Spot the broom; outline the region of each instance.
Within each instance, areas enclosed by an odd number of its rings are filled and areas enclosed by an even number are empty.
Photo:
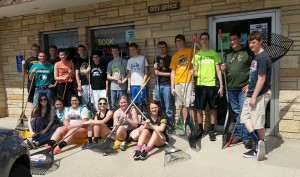
[[[152,127],[155,132],[164,142],[167,147],[165,149],[164,166],[166,166],[174,164],[181,161],[190,160],[191,158],[191,156],[190,155],[175,147],[168,143],[163,137],[157,130],[155,126],[154,126],[150,123],[149,123]],[[144,119],[147,119],[145,115],[143,113],[137,106],[134,102],[132,102],[133,106],[137,109]]]

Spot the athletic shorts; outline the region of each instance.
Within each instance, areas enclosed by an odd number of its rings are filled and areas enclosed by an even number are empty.
[[[144,87],[144,88],[141,93],[140,93],[135,101],[135,104],[141,104],[142,102],[146,102],[146,99],[147,87]],[[133,100],[140,90],[141,87],[139,86],[131,86],[131,100]]]
[[[268,103],[271,98],[272,92],[271,94],[271,90],[268,90],[267,92],[262,95],[257,97],[256,102],[256,104],[254,108],[250,107],[249,104],[251,97],[246,97],[243,106],[240,119],[241,121],[241,123],[248,123],[252,125],[253,129],[260,129],[265,128],[265,124],[266,118],[265,119],[266,108]]]
[[[176,91],[175,102],[176,106],[178,107],[184,105],[182,106],[188,107],[193,103],[195,98],[194,99],[194,94],[192,93],[193,89],[193,84],[190,82],[186,83],[180,83],[176,85],[175,86],[175,93]]]
[[[194,104],[195,108],[201,110],[205,110],[208,103],[209,108],[212,109],[216,109],[216,103],[218,95],[218,91],[216,86],[197,86],[196,84],[195,89],[195,100]]]

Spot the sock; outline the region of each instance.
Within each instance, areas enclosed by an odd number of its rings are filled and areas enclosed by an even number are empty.
[[[130,137],[126,140],[125,139],[125,144],[129,144],[130,143],[134,140],[132,139],[134,138]]]
[[[152,147],[150,146],[146,146],[145,149],[146,152],[150,152],[152,149]]]
[[[211,131],[214,131],[215,129],[215,124],[211,124]]]
[[[59,146],[58,144],[59,148],[61,148],[61,149],[67,145],[68,144],[64,141],[63,140],[60,144],[59,142]]]
[[[138,144],[136,148],[136,150],[141,151],[142,147],[143,146]]]
[[[50,146],[52,146],[57,142],[53,140],[49,140],[48,145]]]
[[[199,126],[199,131],[202,132],[203,132],[203,123],[198,124]]]
[[[97,143],[98,143],[99,137],[94,137],[94,142]]]
[[[88,137],[88,142],[91,143],[92,143],[92,137]]]

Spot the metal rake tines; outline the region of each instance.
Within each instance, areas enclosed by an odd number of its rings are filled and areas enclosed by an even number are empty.
[[[184,152],[183,151],[176,148],[165,149],[164,165],[165,166],[171,165],[176,163],[179,162],[187,160],[190,160],[191,158],[192,157],[188,154]]]
[[[28,121],[21,118],[18,120],[18,121],[17,125],[15,129],[21,131],[29,131],[28,125]]]
[[[52,167],[54,161],[54,157],[52,155],[48,154],[49,155],[43,154],[33,154],[31,157],[31,162],[30,160],[31,168],[31,173],[34,175],[45,175],[48,170]]]

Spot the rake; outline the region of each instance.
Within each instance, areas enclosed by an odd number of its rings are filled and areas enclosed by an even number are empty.
[[[173,146],[166,141],[161,134],[157,131],[156,127],[149,123],[152,127],[155,132],[164,142],[167,147],[165,148],[164,165],[165,167],[169,165],[175,164],[175,163],[191,159],[191,156],[183,151]],[[144,119],[148,119],[147,118],[134,102],[132,102],[133,106],[137,109]]]

